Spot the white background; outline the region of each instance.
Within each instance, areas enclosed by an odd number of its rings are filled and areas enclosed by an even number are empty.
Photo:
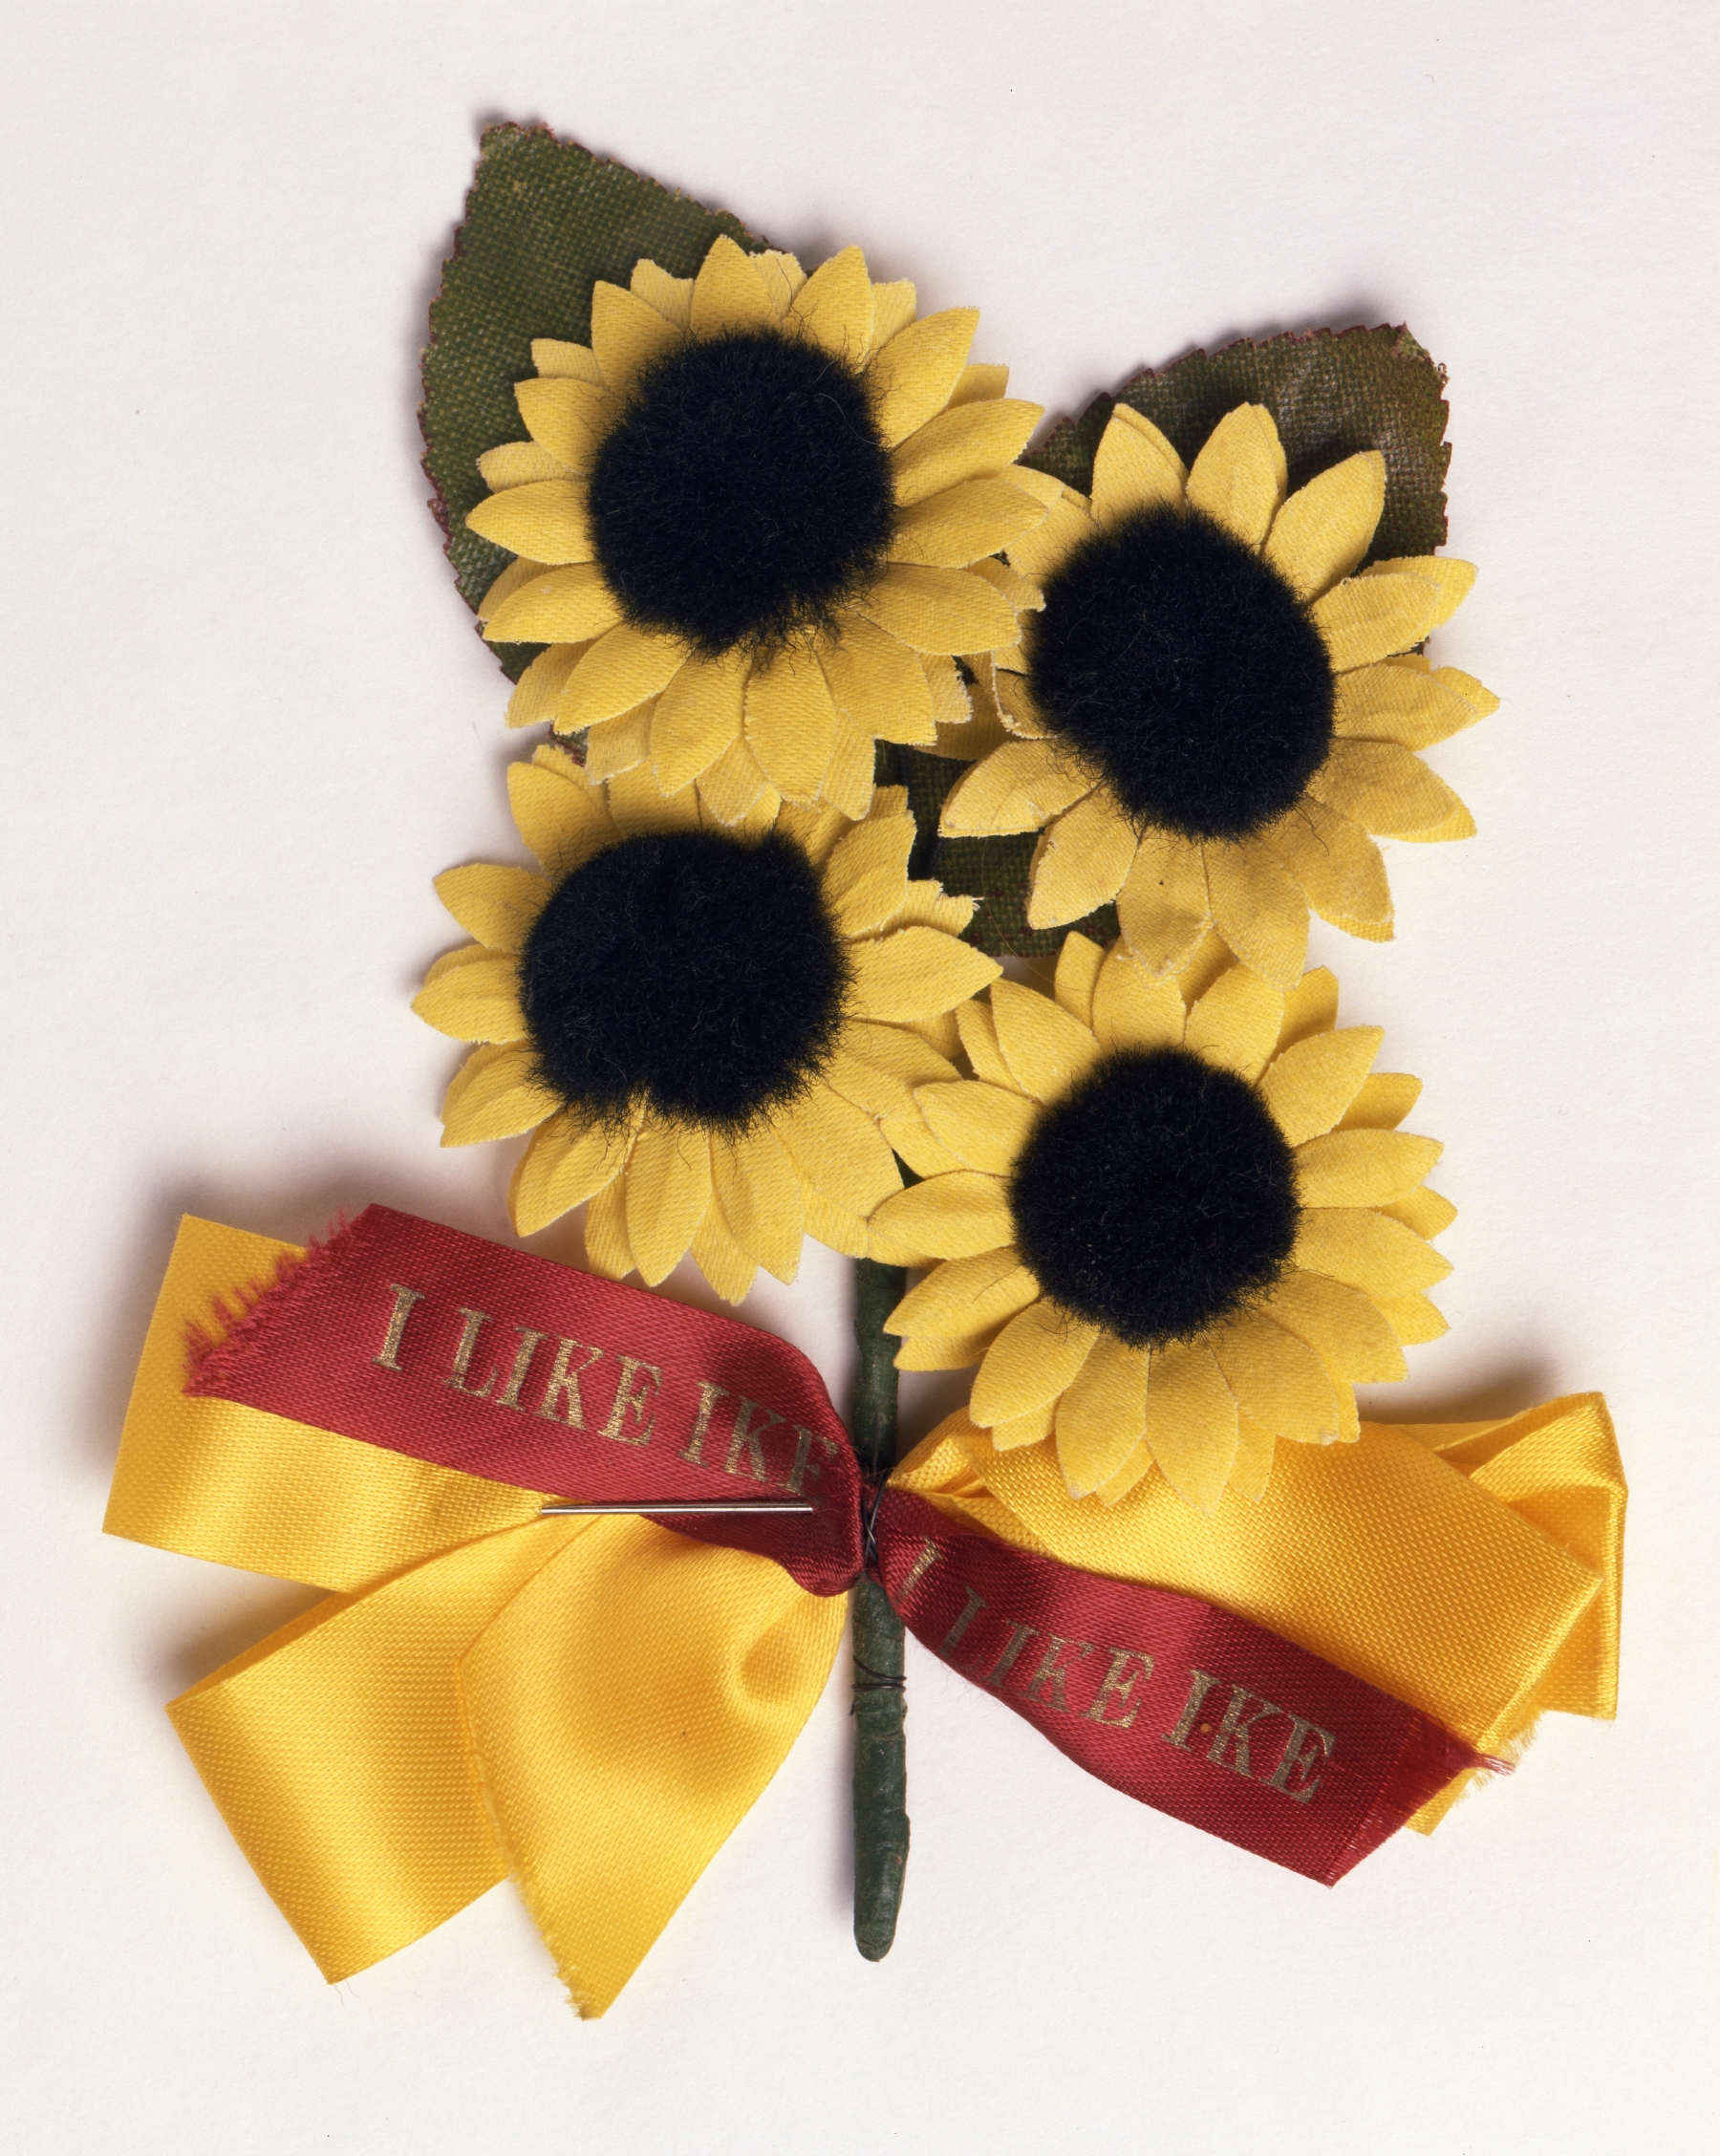
[[[4,216],[5,1117],[5,1831],[10,2145],[28,2155],[236,2152],[1131,2151],[1456,2155],[1711,2147],[1717,1895],[1713,1351],[1716,443],[1711,11],[1701,4],[872,0],[867,7],[593,0],[29,8],[11,0],[0,99]],[[848,1940],[843,1682],[604,2023],[579,2025],[508,1886],[357,1980],[326,1990],[229,1840],[160,1712],[163,1700],[310,1599],[299,1590],[102,1538],[97,1531],[130,1374],[176,1218],[184,1209],[293,1239],[373,1198],[500,1237],[506,1148],[439,1153],[435,1108],[455,1054],[407,1011],[418,971],[455,937],[429,890],[441,867],[506,851],[505,688],[450,585],[418,463],[416,352],[484,119],[537,119],[742,217],[810,262],[852,239],[932,305],[980,304],[979,347],[1054,412],[1194,346],[1294,327],[1406,322],[1451,372],[1451,547],[1483,575],[1436,652],[1498,688],[1505,710],[1434,756],[1482,827],[1469,846],[1392,850],[1400,939],[1377,949],[1316,929],[1354,1021],[1387,1024],[1387,1062],[1428,1081],[1414,1126],[1448,1140],[1451,1323],[1390,1409],[1469,1416],[1596,1387],[1612,1401],[1635,1487],[1621,1720],[1553,1719],[1517,1775],[1325,1891],[1125,1800],[918,1652],[912,1659],[913,1861],[898,1948],[872,1968]],[[806,1346],[844,1398],[847,1265],[812,1252],[801,1283],[744,1312]]]

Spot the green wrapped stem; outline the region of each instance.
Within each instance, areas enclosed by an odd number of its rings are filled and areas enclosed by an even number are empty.
[[[893,1942],[904,1882],[910,1833],[906,1803],[904,1632],[880,1583],[866,1576],[854,1590],[852,1608],[855,1743],[853,1772],[854,1865],[854,1936],[859,1952],[871,1961],[884,1958]],[[860,1259],[856,1263],[855,1330],[860,1355],[850,1427],[863,1474],[884,1476],[894,1463],[896,1437],[895,1341],[882,1332],[883,1322],[906,1289],[905,1270]]]

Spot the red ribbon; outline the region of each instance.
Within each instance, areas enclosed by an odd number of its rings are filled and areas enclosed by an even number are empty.
[[[226,1340],[198,1360],[186,1391],[236,1402],[489,1479],[581,1501],[798,1497],[813,1513],[664,1520],[676,1533],[768,1556],[813,1594],[844,1593],[863,1571],[864,1511],[872,1511],[870,1562],[910,1630],[946,1664],[1004,1700],[1082,1767],[1129,1796],[1327,1885],[1339,1878],[1480,1756],[1428,1716],[1252,1623],[1189,1596],[1085,1572],[973,1532],[913,1493],[886,1488],[872,1504],[843,1426],[812,1364],[788,1344],[746,1326],[376,1206],[286,1272]]]

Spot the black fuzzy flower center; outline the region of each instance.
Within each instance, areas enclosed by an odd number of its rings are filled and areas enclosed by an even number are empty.
[[[743,1128],[763,1110],[790,1102],[828,1059],[841,1026],[849,968],[809,859],[792,841],[774,832],[757,840],[699,830],[629,837],[574,871],[559,885],[532,929],[520,959],[521,997],[543,1080],[570,1105],[593,1116],[614,1117],[635,1107],[731,1131]]]
[[[894,525],[890,460],[860,375],[808,341],[771,333],[739,332],[681,346],[644,370],[622,417],[596,455],[589,485],[589,515],[597,561],[629,617],[640,626],[677,634],[709,655],[744,641],[767,646],[831,622],[835,609],[877,571]]]
[[[1292,807],[1326,756],[1332,738],[1334,681],[1323,641],[1289,584],[1222,526],[1196,511],[1159,508],[1133,513],[1086,540],[1046,580],[1044,608],[1025,628],[1029,689],[1047,722],[1104,775],[1126,813],[1140,826],[1159,826],[1193,839],[1236,839],[1259,830]]]
[[[1019,1249],[1047,1293],[1057,1304],[1137,1348],[1191,1339],[1243,1308],[1279,1277],[1295,1241],[1299,1214],[1292,1152],[1260,1098],[1243,1080],[1179,1047],[1109,1055],[1040,1117],[1014,1171],[1009,1195]]]

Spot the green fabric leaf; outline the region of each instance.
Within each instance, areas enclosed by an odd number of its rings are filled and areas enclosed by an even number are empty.
[[[1196,351],[1159,373],[1147,369],[1127,380],[1115,399],[1102,394],[1078,419],[1063,421],[1022,461],[1086,493],[1090,487],[1094,454],[1115,401],[1126,403],[1160,427],[1189,464],[1224,414],[1245,402],[1260,402],[1272,413],[1286,452],[1291,490],[1357,451],[1377,448],[1387,463],[1386,505],[1368,559],[1386,559],[1430,553],[1444,542],[1446,531],[1444,483],[1451,452],[1446,442],[1445,370],[1434,363],[1407,327],[1285,334],[1258,343],[1243,338],[1213,355]]]
[[[421,423],[436,511],[462,594],[474,609],[512,555],[465,529],[464,518],[487,491],[476,467],[479,455],[499,443],[527,439],[513,395],[513,383],[533,374],[528,346],[535,336],[589,343],[592,290],[598,279],[627,286],[635,261],[648,256],[675,276],[694,275],[715,239],[724,232],[752,252],[766,245],[726,211],[714,211],[542,128],[505,124],[484,130],[476,175],[430,316],[431,341],[423,356]],[[508,678],[517,679],[541,645],[492,646]]]
[[[1259,402],[1272,412],[1285,448],[1291,490],[1360,449],[1378,448],[1387,463],[1386,503],[1368,560],[1431,553],[1446,538],[1444,482],[1451,452],[1446,442],[1445,375],[1405,327],[1285,335],[1258,343],[1242,339],[1213,355],[1197,351],[1161,372],[1144,371],[1127,381],[1114,399],[1102,394],[1076,419],[1060,422],[1022,461],[1086,493],[1099,441],[1116,401],[1127,403],[1159,427],[1190,464],[1222,416],[1243,402]],[[1038,833],[942,841],[921,873],[937,874],[947,890],[982,897],[967,938],[992,955],[1049,956],[1067,930],[1035,931],[1026,925],[1028,873]],[[963,766],[943,765],[947,777],[909,781],[917,815],[922,798],[939,804]],[[1114,907],[1074,926],[1100,941],[1117,934]],[[906,751],[918,764],[936,765],[943,761]]]

